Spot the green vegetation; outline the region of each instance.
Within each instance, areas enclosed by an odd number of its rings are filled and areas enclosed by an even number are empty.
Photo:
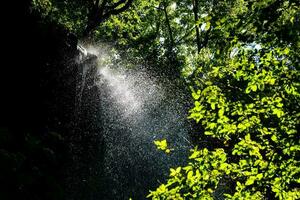
[[[190,111],[188,118],[196,122],[194,135],[197,139],[187,165],[170,170],[170,176],[166,183],[160,185],[155,191],[151,191],[148,197],[154,199],[276,199],[287,200],[300,199],[300,67],[300,6],[298,0],[209,0],[205,1],[193,0],[157,0],[113,1],[109,3],[105,1],[75,1],[33,0],[34,10],[38,11],[69,28],[80,36],[93,35],[93,40],[114,43],[123,56],[131,57],[132,62],[146,63],[154,69],[188,84],[194,104]],[[156,146],[167,153],[171,153],[166,140],[155,142]],[[101,16],[93,17],[93,9],[105,11]]]
[[[299,91],[300,81],[299,72],[292,66],[293,60],[297,59],[298,53],[288,48],[282,48],[266,47],[259,50],[251,48],[246,50],[241,46],[238,52],[234,57],[222,60],[220,66],[212,66],[205,72],[203,79],[197,79],[196,88],[192,93],[195,105],[190,112],[189,118],[193,119],[202,126],[205,131],[201,134],[200,138],[209,137],[213,138],[212,142],[207,147],[200,150],[195,149],[190,157],[190,163],[175,175],[171,171],[171,176],[166,185],[162,185],[149,196],[155,199],[182,199],[186,198],[205,199],[212,199],[223,188],[222,184],[229,184],[235,188],[225,195],[228,199],[299,199],[300,169],[299,152],[300,148],[299,131],[300,104]]]
[[[59,24],[63,25],[70,30],[75,32],[81,36],[85,37],[92,33],[99,25],[110,17],[118,14],[126,10],[132,4],[133,0],[126,0],[112,1],[102,0],[88,1],[80,0],[76,1],[58,0],[32,0],[32,10],[38,12],[44,17],[48,17],[52,20]]]
[[[237,199],[300,199],[300,141],[299,137],[300,109],[299,36],[299,23],[294,20],[299,18],[299,4],[287,1],[258,1],[249,6],[249,2],[235,1],[236,5],[226,10],[232,14],[221,17],[215,9],[205,17],[212,16],[205,26],[211,26],[211,39],[206,47],[200,50],[197,68],[194,72],[191,87],[194,105],[190,112],[189,118],[195,120],[202,128],[203,132],[199,132],[199,139],[211,142],[194,149],[187,166],[177,169],[175,174],[171,169],[170,177],[166,184],[162,184],[157,190],[150,193],[149,197],[156,199],[212,199],[216,198]],[[263,15],[273,15],[272,19],[267,18]],[[263,13],[271,9],[269,14]],[[207,27],[203,31],[207,31]]]

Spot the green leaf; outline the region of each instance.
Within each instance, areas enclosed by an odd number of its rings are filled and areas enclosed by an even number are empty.
[[[276,80],[275,78],[271,78],[270,80],[269,78],[269,83],[270,85],[274,85]]]
[[[288,55],[290,51],[290,49],[289,48],[285,48],[283,52],[285,55]]]
[[[175,169],[171,168],[170,171],[170,176],[175,176],[179,175],[181,171],[181,167],[179,167]]]
[[[247,134],[245,137],[246,142],[247,141],[250,141],[251,140],[250,135],[251,134]]]
[[[277,142],[277,137],[274,133],[274,135],[272,135],[271,139],[272,141]]]
[[[192,95],[192,97],[195,99],[193,100],[198,100],[200,97],[200,91],[197,91],[197,93],[193,92]]]
[[[192,180],[193,176],[193,171],[189,171],[187,175],[187,179],[190,180]]]
[[[219,117],[222,117],[224,114],[224,109],[222,107],[218,112]]]
[[[260,180],[263,178],[263,173],[260,173],[256,175],[256,177],[259,181]]]
[[[213,132],[209,131],[205,131],[204,134],[207,135],[213,135]]]
[[[245,184],[247,186],[252,185],[256,179],[256,176],[250,176],[247,180]]]
[[[249,87],[247,87],[245,93],[248,94],[251,92],[251,88]]]
[[[164,140],[159,141],[159,140],[154,141],[154,143],[158,149],[165,151],[166,150],[168,145],[167,146],[167,142],[165,138]]]
[[[210,22],[206,22],[205,29],[205,31],[209,30],[211,25],[211,23]]]
[[[216,107],[216,104],[215,103],[211,103],[211,107],[214,111]]]
[[[251,85],[250,87],[252,91],[255,91],[253,92],[257,91],[257,85]]]

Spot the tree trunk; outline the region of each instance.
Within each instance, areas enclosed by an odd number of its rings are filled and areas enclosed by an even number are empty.
[[[167,11],[167,6],[165,2],[164,2],[163,6],[163,10],[165,15],[166,22],[169,34],[169,37],[170,43],[172,47],[172,50],[175,44],[172,31],[171,27],[170,22]]]
[[[118,2],[112,3],[108,5],[107,6],[108,0],[103,0],[100,5],[100,0],[96,0],[95,4],[93,4],[89,11],[89,13],[87,25],[85,29],[82,34],[83,38],[89,38],[89,37],[94,30],[102,23],[110,17],[110,16],[119,14],[125,11],[132,5],[133,1],[134,0],[119,0]]]
[[[196,36],[197,50],[199,55],[201,48],[200,34],[198,22],[199,19],[198,14],[199,9],[198,0],[193,0],[193,9],[195,24]]]

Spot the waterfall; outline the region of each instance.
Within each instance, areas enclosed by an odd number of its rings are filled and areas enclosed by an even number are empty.
[[[121,66],[109,65],[99,61],[98,71],[97,86],[101,97],[100,99],[101,115],[98,120],[102,123],[105,148],[102,173],[101,199],[128,199],[131,197],[134,199],[144,199],[150,189],[155,189],[161,182],[165,181],[169,173],[169,168],[184,164],[188,151],[191,147],[188,138],[189,127],[186,120],[186,108],[185,99],[180,91],[172,81],[168,81],[163,78],[152,74],[143,67],[137,67],[130,69]],[[162,139],[166,139],[173,150],[169,155],[157,150],[153,142]],[[104,54],[101,52],[96,52],[99,60],[103,59]]]

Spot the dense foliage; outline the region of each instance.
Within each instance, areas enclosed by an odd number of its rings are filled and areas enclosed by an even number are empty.
[[[200,55],[205,54],[199,61],[199,66],[195,72],[191,88],[195,106],[190,111],[189,118],[194,120],[200,125],[203,132],[199,132],[199,138],[208,142],[193,150],[188,166],[171,169],[170,177],[166,184],[162,184],[156,191],[152,191],[149,196],[155,199],[212,199],[216,198],[237,199],[300,199],[300,141],[299,137],[300,117],[300,106],[299,39],[299,6],[296,2],[286,1],[255,1],[251,2],[235,1],[236,6],[226,11],[232,14],[225,16],[218,16],[213,12],[209,15],[213,16],[210,22],[212,28],[211,36],[215,38],[210,41],[208,48],[201,50]]]
[[[182,169],[177,169],[177,174],[171,173],[171,177],[166,185],[161,185],[159,189],[151,194],[154,198],[173,199],[173,195],[183,198],[211,198],[218,193],[223,184],[229,184],[236,189],[225,196],[229,199],[262,199],[266,197],[270,199],[298,199],[300,194],[299,188],[300,180],[300,169],[299,152],[300,148],[299,133],[299,79],[299,73],[294,66],[290,66],[293,60],[298,56],[296,52],[292,52],[288,49],[275,48],[271,50],[263,52],[264,48],[258,51],[259,58],[253,58],[255,49],[242,50],[226,62],[226,66],[213,67],[205,74],[206,78],[198,83],[198,89],[193,92],[195,106],[191,111],[190,117],[200,123],[206,132],[200,133],[214,138],[214,142],[207,145],[211,150],[204,148],[200,150],[195,149],[190,157],[191,163]]]
[[[134,0],[121,0],[117,1],[97,0],[90,0],[86,1],[80,0],[76,1],[60,0],[32,0],[32,11],[37,12],[42,16],[46,18],[47,17],[52,20],[59,24],[63,25],[71,31],[75,32],[82,37],[85,38],[91,35],[100,24],[110,18],[111,16],[119,14],[123,12],[129,8]]]

